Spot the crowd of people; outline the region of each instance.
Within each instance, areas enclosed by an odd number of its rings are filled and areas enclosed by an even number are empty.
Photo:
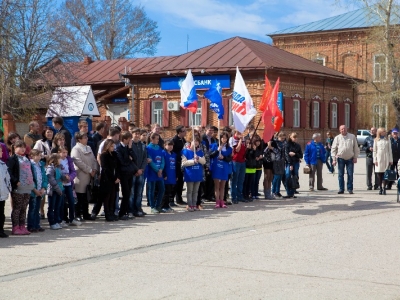
[[[149,128],[141,129],[130,123],[128,131],[123,131],[117,126],[107,127],[106,123],[99,122],[93,135],[88,133],[89,127],[85,120],[79,121],[78,130],[72,137],[60,116],[52,119],[52,127],[46,127],[39,133],[39,124],[33,121],[29,125],[29,131],[22,139],[18,133],[10,132],[5,142],[0,139],[0,238],[9,236],[4,232],[5,214],[5,202],[11,193],[11,219],[13,236],[45,231],[41,224],[46,218],[51,230],[57,230],[70,226],[79,226],[87,220],[94,220],[103,214],[107,222],[124,221],[147,215],[142,207],[144,193],[152,214],[173,212],[175,206],[184,206],[189,213],[203,209],[204,201],[215,202],[216,210],[241,202],[251,202],[258,199],[296,198],[300,163],[304,158],[309,175],[309,190],[314,191],[316,176],[317,190],[327,190],[323,185],[322,171],[324,163],[332,174],[338,168],[339,194],[344,194],[344,169],[347,169],[347,192],[353,194],[353,172],[359,153],[356,137],[347,131],[346,125],[340,126],[340,134],[334,137],[330,131],[324,144],[320,133],[315,133],[303,152],[295,132],[286,137],[285,132],[278,132],[267,143],[262,140],[252,125],[245,134],[225,126],[220,132],[215,126],[197,127],[188,129],[181,125],[176,127],[176,134],[173,138],[164,140],[160,135],[160,125],[154,124]],[[397,167],[397,163],[393,164],[393,158],[399,159],[400,144],[397,140],[397,130],[392,130],[393,138],[388,139],[385,130],[380,128],[377,135],[368,139],[364,145],[367,155],[367,187],[372,189],[370,168],[373,163],[376,176],[375,187],[380,187],[380,194],[385,194],[389,183],[384,182],[382,175],[387,166]],[[263,177],[263,196],[258,192],[262,173]],[[287,196],[281,196],[282,183]],[[182,199],[185,188],[187,203]],[[47,198],[47,212],[45,215],[45,198]],[[89,212],[89,202],[95,203]],[[396,155],[391,153],[396,148]]]

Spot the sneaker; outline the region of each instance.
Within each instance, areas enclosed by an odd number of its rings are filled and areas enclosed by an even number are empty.
[[[152,208],[151,211],[152,214],[159,214],[160,213],[156,208]]]
[[[105,212],[103,212],[105,211],[101,212],[100,216],[105,216]]]
[[[40,227],[39,229],[38,227],[38,232],[44,232],[46,230],[44,228]]]
[[[314,191],[314,188],[309,188],[309,191],[312,192]]]
[[[3,231],[1,231],[0,234],[0,238],[8,238],[9,236]]]
[[[69,224],[72,226],[80,226],[83,224],[81,222],[75,219]]]
[[[64,228],[68,227],[70,225],[64,221],[63,220],[60,224],[61,227]]]
[[[133,219],[136,217],[131,213],[129,213],[128,216],[128,218],[132,220]]]
[[[136,217],[144,217],[144,216],[143,212],[140,211],[136,213],[133,215]]]
[[[126,215],[119,217],[119,221],[120,220],[126,221],[129,220],[129,217]]]
[[[168,213],[168,209],[166,208],[162,208],[160,212],[163,213]]]
[[[279,192],[277,193],[278,197],[282,198],[281,192],[280,194]]]
[[[53,225],[50,225],[50,229],[53,230],[59,230],[60,228],[58,224],[57,223]]]
[[[175,207],[178,205],[173,202],[170,202],[169,205]]]
[[[194,212],[194,211],[193,207],[188,207],[187,210],[189,212]]]

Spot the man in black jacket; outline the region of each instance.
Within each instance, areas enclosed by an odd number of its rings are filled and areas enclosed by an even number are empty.
[[[95,149],[94,153],[95,157],[97,157],[98,151],[98,147],[101,141],[104,140],[104,136],[106,132],[107,128],[107,126],[105,122],[101,122],[96,125],[96,132],[94,133],[92,137]]]
[[[130,131],[133,135],[132,149],[136,157],[136,161],[135,164],[138,170],[133,177],[132,188],[130,197],[129,202],[129,216],[143,217],[144,215],[142,208],[142,199],[144,183],[145,182],[144,173],[147,163],[147,154],[146,145],[140,141],[140,128],[135,128]]]
[[[176,127],[176,134],[173,138],[173,143],[174,143],[172,152],[176,153],[176,170],[177,182],[175,186],[174,197],[176,197],[176,200],[177,204],[184,205],[187,203],[183,201],[182,195],[182,192],[184,183],[183,178],[183,173],[181,167],[181,159],[182,155],[181,153],[183,149],[186,142],[185,138],[186,134],[186,130],[184,126],[180,125]],[[171,206],[175,206],[174,202],[170,203]]]
[[[398,171],[398,162],[400,158],[400,141],[399,136],[398,138],[399,133],[397,128],[393,128],[392,131],[392,137],[390,138],[392,151],[393,161],[392,165],[390,167],[391,170],[396,170],[397,175],[397,179],[399,178]],[[393,184],[393,181],[389,181],[387,184],[386,189],[390,190]]]
[[[69,131],[65,126],[64,128],[64,121],[62,117],[57,116],[52,119],[53,126],[56,131],[56,133],[60,133],[59,132],[64,134],[65,142],[65,146],[67,147],[68,151],[68,155],[70,155],[72,149],[71,144],[72,137],[70,132]]]
[[[207,168],[205,168],[205,174],[206,174],[205,178],[205,182],[201,182],[200,187],[203,191],[203,193],[202,198],[209,201],[215,201],[214,190],[214,183],[212,178],[211,171]],[[206,127],[206,131],[202,138],[202,142],[206,147],[206,149],[209,153],[211,144],[215,143],[217,142],[215,138],[213,137],[214,135],[214,130],[212,126],[211,125],[207,125]]]
[[[117,146],[116,151],[117,155],[120,165],[121,181],[120,181],[122,192],[122,198],[120,207],[119,216],[120,220],[128,220],[129,202],[130,195],[132,187],[133,177],[138,171],[137,165],[137,161],[136,156],[132,148],[132,134],[127,131],[122,133],[121,138],[121,143]]]
[[[362,148],[366,153],[366,168],[367,172],[366,177],[367,188],[368,190],[372,190],[372,172],[373,172],[375,168],[375,164],[373,162],[373,148],[374,140],[376,137],[376,128],[372,126],[371,131],[371,136],[368,136],[365,140]],[[376,184],[380,181],[377,178],[376,173],[375,175],[374,186],[374,190],[378,190],[378,185]]]

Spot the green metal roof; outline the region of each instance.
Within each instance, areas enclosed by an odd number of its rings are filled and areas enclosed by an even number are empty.
[[[281,30],[268,34],[270,36],[302,33],[313,32],[328,31],[349,29],[353,29],[371,27],[376,26],[380,24],[379,20],[376,14],[371,13],[371,11],[367,8],[364,8],[345,13],[340,15],[317,21]]]

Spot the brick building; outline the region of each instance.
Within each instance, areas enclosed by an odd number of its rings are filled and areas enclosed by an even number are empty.
[[[377,86],[385,86],[388,82],[387,59],[381,51],[379,46],[369,39],[371,33],[374,28],[373,24],[378,24],[374,16],[366,9],[360,9],[337,16],[275,32],[269,35],[273,40],[273,44],[278,48],[292,53],[356,78],[361,79],[365,82],[357,85],[358,95],[357,123],[359,128],[370,128],[371,126],[391,128],[396,124],[396,117],[394,111],[391,107],[391,103],[381,97],[374,87],[371,81]]]
[[[280,90],[283,94],[281,107],[283,111],[285,131],[295,131],[299,133],[299,142],[303,144],[315,132],[338,131],[339,124],[347,124],[351,132],[356,129],[357,92],[354,87],[354,78],[344,74],[262,42],[239,37],[235,37],[206,47],[176,56],[129,59],[121,59],[105,61],[93,61],[88,57],[81,63],[74,63],[77,70],[73,82],[67,82],[63,85],[91,85],[102,117],[93,118],[94,121],[108,119],[109,123],[117,124],[122,116],[141,127],[147,124],[160,123],[164,130],[164,137],[172,137],[175,133],[174,128],[178,125],[217,125],[217,117],[209,108],[209,102],[202,97],[213,79],[218,79],[223,88],[223,104],[227,112],[220,126],[231,125],[233,121],[230,107],[237,65],[244,79],[255,106],[258,107],[264,88],[264,79],[266,74],[273,85],[280,76]],[[188,111],[179,108],[180,95],[179,84],[185,77],[185,73],[188,69],[192,69],[199,98],[198,110],[193,119],[189,117]],[[256,124],[262,116],[260,112],[251,123]],[[262,134],[263,125],[261,122],[259,134]]]

